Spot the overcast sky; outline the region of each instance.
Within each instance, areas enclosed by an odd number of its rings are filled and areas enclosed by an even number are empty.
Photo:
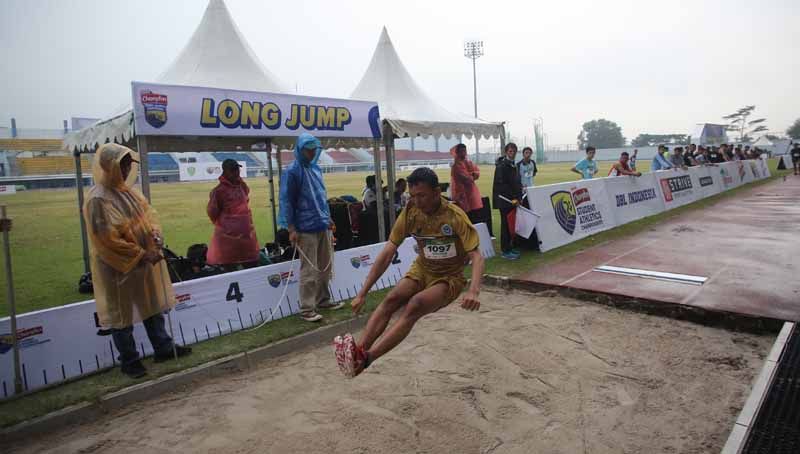
[[[483,39],[486,53],[478,62],[478,107],[481,118],[507,122],[514,137],[532,136],[532,118],[542,117],[551,144],[573,144],[583,122],[600,117],[617,122],[628,140],[640,133],[689,133],[696,122],[722,122],[721,117],[746,104],[757,105],[756,115],[767,117],[769,130],[782,133],[800,114],[800,0],[771,0],[746,2],[683,0],[477,2],[440,0],[388,2],[376,1],[315,1],[225,0],[236,23],[262,62],[288,86],[298,87],[301,94],[347,98],[366,69],[382,27],[386,26],[401,58],[413,76],[432,98],[450,110],[472,114],[472,67],[463,54],[464,39]],[[8,126],[14,116],[19,128],[60,128],[62,120],[73,116],[104,117],[130,101],[130,80],[152,81],[168,66],[191,36],[206,7],[207,0],[75,0],[1,0],[0,9],[0,126]]]

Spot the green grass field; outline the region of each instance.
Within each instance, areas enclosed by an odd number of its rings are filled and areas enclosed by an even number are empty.
[[[14,220],[14,227],[11,233],[12,261],[16,294],[17,312],[21,313],[92,299],[77,292],[77,282],[83,271],[77,197],[75,189],[53,190],[25,191],[0,199],[0,204],[7,204],[9,216]],[[152,184],[152,201],[159,214],[168,248],[183,256],[190,245],[209,241],[213,229],[205,211],[208,195],[215,183],[203,183]],[[267,178],[248,179],[251,189],[251,205],[259,240],[262,244],[272,240],[272,217],[268,199]],[[325,174],[329,196],[352,194],[359,199],[367,172]],[[571,162],[540,165],[536,185],[542,185],[575,180],[577,176],[569,171]],[[483,195],[491,195],[494,166],[482,166],[478,185]],[[0,293],[0,317],[8,314],[6,291]],[[442,181],[449,181],[449,170],[441,169],[437,171]],[[610,162],[600,163],[600,175],[605,175],[610,167]],[[499,228],[499,219],[496,210],[493,214],[495,232]],[[649,171],[649,162],[640,162],[640,170]],[[399,172],[397,177],[406,177],[409,172]]]

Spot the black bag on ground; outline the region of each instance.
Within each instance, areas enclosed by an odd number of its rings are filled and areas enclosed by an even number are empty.
[[[79,293],[84,294],[93,294],[93,287],[92,276],[91,272],[87,272],[82,275],[79,280],[78,289]]]

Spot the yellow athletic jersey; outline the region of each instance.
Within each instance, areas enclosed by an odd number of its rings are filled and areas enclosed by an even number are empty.
[[[477,249],[479,245],[479,235],[466,215],[459,207],[442,197],[439,209],[431,215],[427,215],[417,208],[411,205],[407,206],[398,217],[388,239],[398,247],[408,235],[416,239],[418,256],[415,262],[427,272],[439,276],[461,274],[467,262],[467,253]]]

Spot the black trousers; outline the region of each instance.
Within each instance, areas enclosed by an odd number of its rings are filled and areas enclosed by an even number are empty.
[[[513,210],[513,208],[508,210],[500,209],[501,225],[500,240],[501,238],[501,249],[503,253],[511,251],[514,245],[514,239],[515,235],[512,235],[509,231],[509,227],[507,219],[507,215]]]

